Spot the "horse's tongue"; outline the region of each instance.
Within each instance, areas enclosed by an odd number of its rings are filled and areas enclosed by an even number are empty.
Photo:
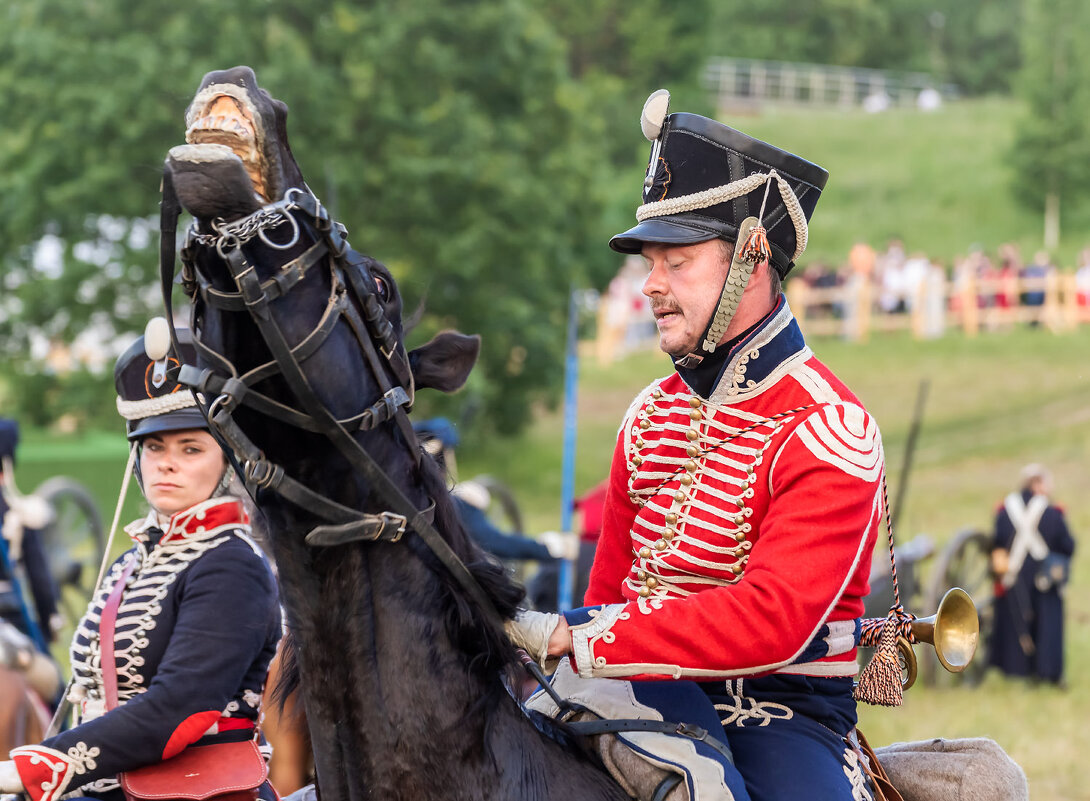
[[[230,221],[252,213],[260,208],[264,201],[254,191],[254,186],[243,162],[230,147],[222,144],[188,144],[174,147],[170,150],[166,161],[172,175],[175,190],[182,205],[188,212],[198,219],[209,220],[220,217]]]

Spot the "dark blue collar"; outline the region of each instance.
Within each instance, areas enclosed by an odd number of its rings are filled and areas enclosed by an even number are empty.
[[[718,403],[730,403],[759,393],[780,378],[787,363],[808,358],[811,354],[784,296],[781,295],[775,307],[770,314],[735,340],[724,344],[695,368],[677,368],[679,375],[695,394]]]

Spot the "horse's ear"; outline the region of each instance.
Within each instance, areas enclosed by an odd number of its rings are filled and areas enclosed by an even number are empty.
[[[417,389],[432,388],[448,393],[459,389],[466,381],[478,357],[481,339],[478,335],[469,336],[453,331],[447,331],[437,334],[431,341],[409,352],[409,361]]]

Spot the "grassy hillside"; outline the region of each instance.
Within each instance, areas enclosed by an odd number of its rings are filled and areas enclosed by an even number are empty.
[[[723,120],[730,125],[796,153],[828,169],[831,177],[812,221],[810,245],[804,259],[840,263],[854,242],[863,240],[880,249],[891,236],[902,237],[908,250],[920,250],[947,261],[977,245],[992,253],[1000,242],[1018,241],[1026,258],[1042,245],[1042,214],[1019,205],[1011,187],[1010,153],[1020,106],[1009,99],[988,99],[950,103],[935,113],[923,113],[909,107],[871,115],[859,110],[768,110],[757,116]],[[1076,252],[1090,242],[1090,210],[1064,209],[1060,255],[1062,263],[1072,265]]]

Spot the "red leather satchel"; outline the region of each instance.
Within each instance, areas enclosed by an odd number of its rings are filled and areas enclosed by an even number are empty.
[[[171,759],[142,768],[125,772],[119,775],[120,784],[129,801],[165,801],[169,799],[186,799],[192,801],[254,801],[258,795],[258,789],[267,779],[267,766],[254,740],[202,746],[190,746]]]
[[[200,746],[190,746],[174,757],[152,765],[118,774],[118,779],[128,801],[166,801],[171,798],[189,801],[256,801],[259,787],[267,780],[268,767],[254,740]],[[125,583],[135,567],[136,560],[134,555],[115,584],[101,615],[100,628],[101,659],[107,710],[117,708],[117,675],[113,649],[116,619]]]

